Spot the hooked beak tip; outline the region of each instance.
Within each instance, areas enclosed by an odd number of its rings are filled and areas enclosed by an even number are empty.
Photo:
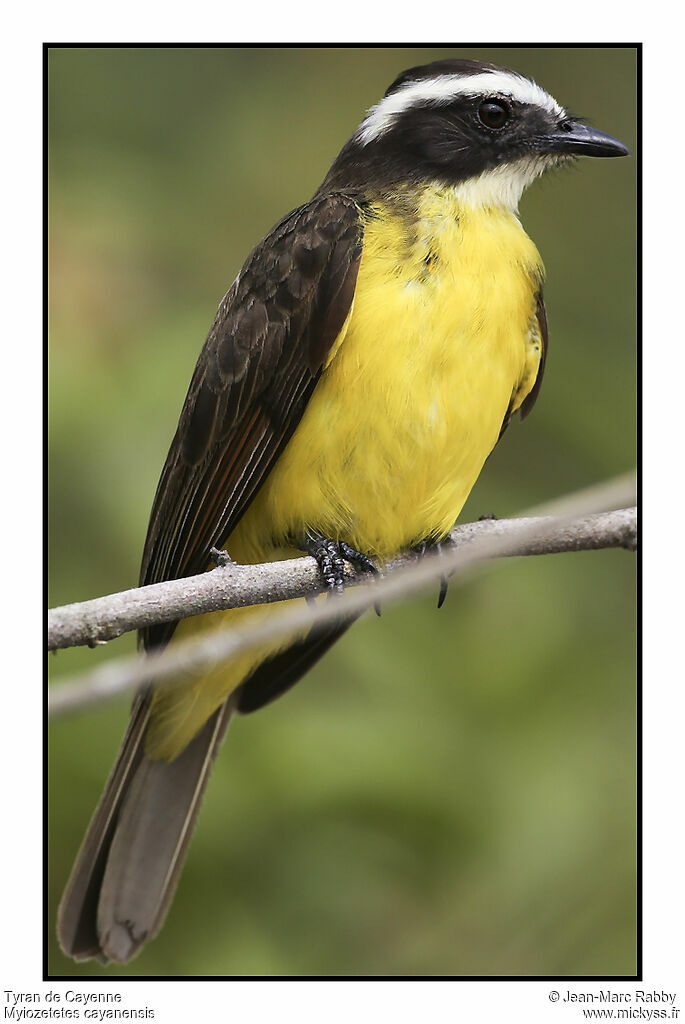
[[[566,121],[553,133],[541,140],[544,150],[550,153],[604,157],[617,157],[631,155],[629,148],[619,140],[608,134],[577,121]]]

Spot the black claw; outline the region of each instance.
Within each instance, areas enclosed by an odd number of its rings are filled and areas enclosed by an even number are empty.
[[[489,514],[484,514],[478,517],[478,521],[484,521],[497,520],[497,515],[493,513],[487,513]]]
[[[442,575],[440,579],[440,587],[437,607],[438,611],[442,607],[446,597],[448,589],[448,579],[446,575]],[[442,545],[439,541],[435,546],[435,550],[440,554],[442,553]]]
[[[434,551],[441,555],[442,549],[442,542],[431,540],[423,540],[414,546],[413,549],[420,557],[424,557],[427,552]],[[448,576],[442,575],[440,579],[440,587],[437,608],[439,609],[443,606],[448,590]]]
[[[373,575],[379,575],[379,570],[368,556],[352,547],[344,541],[339,541],[339,550],[345,561],[351,564],[358,570],[369,573]]]
[[[371,573],[377,576],[378,570],[370,558],[343,541],[336,541],[313,534],[307,534],[302,548],[316,560],[324,582],[330,593],[342,593],[344,589],[344,583],[345,563],[349,563],[358,571]]]

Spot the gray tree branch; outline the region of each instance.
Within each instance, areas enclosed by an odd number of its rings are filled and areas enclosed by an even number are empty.
[[[442,575],[449,574],[455,582],[463,582],[487,559],[505,556],[587,550],[608,547],[636,548],[636,508],[624,508],[612,512],[564,518],[540,517],[473,523],[456,529],[450,550],[417,561],[416,556],[404,556],[385,568],[385,576],[367,586],[312,606],[299,603],[242,625],[240,631],[230,627],[214,630],[142,657],[128,657],[104,665],[74,680],[62,683],[49,694],[49,713],[52,717],[91,706],[153,682],[157,685],[173,685],[185,671],[197,671],[223,660],[263,647],[314,626],[356,617],[379,601],[390,602],[417,592]],[[320,588],[317,581],[286,591],[289,597],[318,592]],[[569,511],[588,506],[587,494],[568,498],[565,507]],[[199,579],[210,578],[220,572],[231,573],[230,567],[207,574]],[[283,573],[286,562],[266,567]],[[295,559],[295,569],[305,569],[304,559]],[[231,593],[225,600],[233,602],[235,595]]]
[[[321,579],[314,558],[305,557],[257,565],[219,565],[212,571],[194,576],[129,590],[88,601],[55,608],[48,612],[48,649],[52,651],[79,645],[97,646],[130,631],[213,611],[312,596],[322,593]],[[531,539],[504,553],[508,555],[536,555],[614,547],[635,548],[636,513],[634,508],[597,514],[559,524],[547,533],[541,528],[550,522],[547,516],[510,520],[487,520],[456,526],[445,544],[446,548],[461,548],[477,538],[511,536],[513,530],[525,526],[531,529]],[[382,571],[387,575],[417,560],[416,553],[406,553],[385,566]],[[367,576],[358,576],[350,568],[347,574],[349,585],[370,581]]]

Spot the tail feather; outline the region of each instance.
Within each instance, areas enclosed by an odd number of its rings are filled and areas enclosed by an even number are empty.
[[[320,629],[311,630],[306,637],[293,643],[288,647],[265,660],[246,678],[236,692],[237,710],[243,715],[259,709],[277,698],[293,686],[323,655],[352,624],[357,616],[344,620],[340,620]]]
[[[211,768],[235,708],[231,697],[218,709],[182,753],[172,762],[153,760],[144,754],[144,738],[149,715],[149,697],[138,698],[116,763],[82,845],[59,909],[58,936],[63,951],[78,961],[95,957],[103,962],[126,962],[159,931],[175,890]]]
[[[186,855],[210,771],[233,713],[254,711],[290,688],[354,621],[346,618],[313,633],[264,659],[212,714],[179,754],[167,760],[157,756],[159,745],[154,743],[160,712],[152,693],[141,694],[134,703],[130,722],[118,757],[87,832],[59,908],[57,936],[64,952],[78,961],[95,958],[103,963],[128,961],[160,930],[172,899]]]
[[[128,727],[118,756],[99,803],[92,817],[61,901],[58,913],[57,933],[63,951],[77,960],[91,959],[100,953],[95,921],[99,896],[110,846],[117,821],[117,816],[127,785],[142,755],[142,740],[149,715],[150,699],[140,695],[134,702]]]

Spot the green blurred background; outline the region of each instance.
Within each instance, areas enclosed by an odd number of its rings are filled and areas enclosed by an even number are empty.
[[[54,936],[55,907],[128,720],[127,699],[49,726],[49,973],[73,976],[271,975],[428,976],[632,975],[636,972],[635,561],[623,550],[508,561],[462,589],[453,587],[440,614],[435,593],[359,623],[290,694],[258,714],[235,723],[212,780],[176,898],[161,936],[126,968],[74,963],[60,955]],[[49,604],[87,599],[135,585],[151,501],[196,358],[218,303],[252,246],[283,214],[311,196],[340,147],[400,69],[449,56],[493,60],[533,76],[569,109],[635,146],[637,54],[633,48],[287,48],[57,48],[49,52]],[[551,346],[542,396],[526,425],[513,424],[491,458],[461,518],[508,514],[631,468],[635,461],[635,386],[636,160],[584,161],[537,184],[522,200],[521,219],[546,260]],[[50,661],[52,680],[135,650],[131,634],[101,649],[64,651]]]

